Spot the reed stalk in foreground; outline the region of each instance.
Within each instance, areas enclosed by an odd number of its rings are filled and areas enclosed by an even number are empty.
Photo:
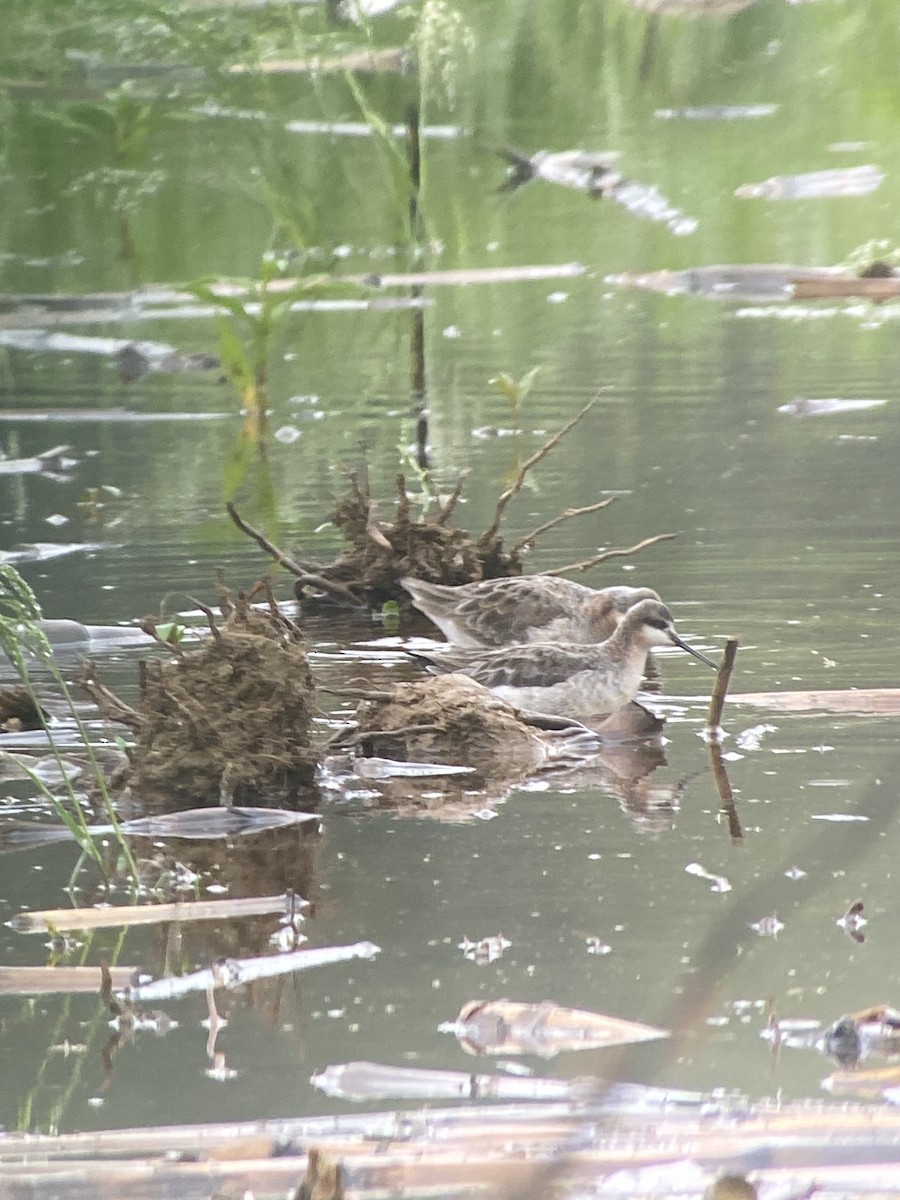
[[[62,777],[68,803],[58,796],[30,769],[24,768],[28,777],[50,803],[59,819],[66,825],[86,856],[107,876],[101,852],[88,831],[89,822],[31,680],[29,658],[34,659],[47,669],[63,697],[76,725],[90,765],[93,779],[133,884],[137,884],[138,872],[129,848],[120,830],[117,814],[108,790],[103,770],[94,752],[88,731],[78,711],[68,686],[55,659],[53,650],[40,625],[43,615],[36,597],[28,584],[14,568],[8,565],[0,565],[0,649],[6,654],[35,708]],[[8,753],[0,750],[0,757]]]

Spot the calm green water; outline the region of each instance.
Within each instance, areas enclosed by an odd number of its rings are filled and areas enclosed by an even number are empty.
[[[622,495],[607,512],[559,527],[533,554],[537,570],[666,531],[679,537],[608,565],[588,581],[646,583],[671,603],[683,634],[712,649],[736,632],[742,643],[733,692],[895,686],[898,555],[897,306],[819,303],[799,312],[616,288],[608,275],[724,263],[836,264],[869,239],[893,236],[900,162],[894,5],[759,1],[729,20],[651,20],[621,0],[567,5],[479,4],[457,5],[472,42],[457,58],[455,109],[430,77],[422,84],[423,121],[459,123],[463,137],[425,142],[423,208],[433,269],[580,262],[587,270],[573,279],[427,290],[425,349],[434,476],[447,489],[471,467],[460,522],[482,530],[510,471],[595,394],[600,400],[579,429],[543,463],[508,511],[511,536],[611,491]],[[739,1003],[772,999],[780,1016],[823,1019],[896,997],[897,718],[783,714],[736,704],[727,709],[729,768],[744,838],[732,843],[699,736],[710,675],[692,659],[665,657],[663,690],[679,699],[667,728],[666,764],[637,786],[599,774],[510,793],[491,822],[415,819],[326,798],[322,840],[206,849],[184,863],[236,896],[298,887],[316,900],[310,945],[370,939],[383,948],[376,961],[329,967],[222,999],[231,1022],[218,1039],[236,1079],[208,1080],[202,997],[161,1005],[180,1027],[119,1046],[111,1079],[100,1064],[108,1017],[95,997],[0,998],[0,1124],[75,1129],[346,1110],[309,1087],[311,1072],[347,1059],[489,1071],[436,1029],[474,997],[554,1001],[685,1030],[680,1040],[640,1049],[614,1069],[638,1081],[813,1096],[829,1065],[794,1052],[772,1064],[760,1010]],[[3,51],[1,286],[4,293],[119,291],[211,275],[257,275],[264,250],[288,251],[300,236],[346,273],[408,269],[402,215],[386,150],[376,139],[286,133],[287,120],[362,120],[343,76],[263,78],[210,74],[260,44],[278,58],[410,39],[418,10],[334,35],[319,14],[181,18],[175,34],[83,2],[70,30],[47,33],[49,12],[21,9],[17,55]],[[249,585],[267,565],[223,514],[223,466],[240,428],[233,391],[212,375],[155,375],[124,385],[105,357],[0,350],[0,410],[54,410],[56,422],[0,421],[0,446],[19,457],[65,442],[82,462],[70,483],[0,477],[1,548],[42,541],[105,542],[103,549],[21,568],[50,615],[106,624],[213,594],[217,566],[233,586]],[[277,329],[270,382],[272,429],[294,425],[301,437],[269,450],[281,542],[327,557],[337,549],[324,514],[363,454],[386,508],[413,434],[408,311],[292,315]],[[626,175],[653,185],[700,226],[686,238],[607,203],[537,181],[506,196],[494,147],[617,149]],[[224,953],[263,953],[272,926],[259,919],[234,927],[96,937],[85,959],[190,969]],[[363,655],[380,626],[311,621],[308,632],[322,680],[410,678],[397,657]],[[60,905],[76,854],[62,846],[2,858],[0,915]],[[871,196],[793,201],[735,200],[735,187],[772,176],[873,163],[886,178]],[[168,342],[187,354],[218,351],[212,321],[167,319],[64,326],[71,333]],[[417,76],[359,78],[367,105],[393,123],[419,91]],[[798,397],[886,401],[878,408],[798,419],[776,411]],[[658,110],[748,104],[776,106],[770,116],[733,120],[663,119]],[[86,421],[66,409],[225,415],[218,419],[162,422]],[[502,370],[518,376],[542,368],[520,418],[488,380]],[[482,968],[465,961],[457,943],[502,932],[513,944],[500,961]],[[538,1073],[570,1076],[610,1069],[601,1053],[530,1062]],[[0,928],[0,963],[42,964],[45,947]],[[76,506],[87,486],[122,489],[99,528]],[[167,68],[123,97],[108,69],[137,62]],[[858,946],[834,922],[859,897],[870,921]],[[114,685],[134,688],[133,657],[103,666]],[[785,926],[777,939],[757,937],[749,924],[776,913]],[[684,870],[694,861],[732,884],[724,894]],[[240,501],[252,518],[259,480],[249,476]],[[87,1049],[66,1058],[47,1049],[68,1040]],[[612,947],[606,957],[587,954],[589,936]],[[738,735],[766,724],[755,749]]]

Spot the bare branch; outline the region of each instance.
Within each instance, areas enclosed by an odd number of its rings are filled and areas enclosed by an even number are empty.
[[[549,576],[557,576],[573,572],[580,572],[585,571],[609,559],[617,557],[627,557],[656,542],[674,539],[678,534],[661,534],[644,539],[631,547],[614,549],[603,552],[581,561],[568,564],[564,566],[544,571],[538,574]]]
[[[193,596],[188,595],[187,599],[201,610],[206,617],[212,636],[217,640],[221,637],[220,633],[213,610]]]
[[[123,701],[97,678],[95,663],[88,662],[77,680],[78,684],[91,698],[104,718],[124,724],[135,731],[140,730],[144,720],[141,714]]]
[[[263,533],[247,523],[238,513],[233,504],[229,502],[226,506],[229,515],[236,526],[254,540],[271,557],[297,578],[302,585],[317,587],[339,597],[346,603],[355,608],[360,608],[365,606],[349,588],[318,573],[314,567],[311,571],[304,565],[288,556],[271,542]]]
[[[520,491],[528,471],[543,459],[562,439],[573,427],[581,421],[597,402],[596,396],[577,414],[523,463],[514,482],[498,499],[492,523],[479,540],[479,548],[485,548],[495,538],[502,520],[504,510],[509,501]]]
[[[450,496],[438,513],[435,519],[436,524],[442,526],[446,524],[453,512],[460,498],[466,480],[470,472],[467,468],[461,474]]]
[[[565,510],[555,518],[538,527],[530,533],[519,540],[513,547],[510,553],[512,557],[516,556],[537,539],[542,534],[571,518],[590,514],[605,508],[615,501],[617,497],[611,496],[594,504],[578,508],[569,508]]]

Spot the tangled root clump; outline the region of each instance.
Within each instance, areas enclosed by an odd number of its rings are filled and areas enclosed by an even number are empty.
[[[397,476],[398,500],[393,521],[375,521],[373,515],[374,504],[369,494],[351,478],[351,491],[330,513],[330,521],[342,533],[347,545],[335,561],[322,570],[323,575],[358,592],[369,606],[376,609],[390,599],[408,603],[408,596],[398,581],[408,575],[431,582],[455,586],[478,580],[522,574],[522,554],[504,552],[500,537],[473,539],[466,530],[444,523],[440,516],[418,520],[413,519],[403,477]]]
[[[152,791],[196,805],[205,802],[247,804],[282,800],[313,783],[315,760],[309,736],[315,702],[312,676],[299,629],[283,619],[253,611],[248,602],[239,601],[227,620],[198,650],[181,654],[173,661],[152,664],[145,673],[131,785],[136,792]]]

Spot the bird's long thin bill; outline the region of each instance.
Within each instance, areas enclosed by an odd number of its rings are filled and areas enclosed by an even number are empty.
[[[675,644],[713,669],[718,670],[718,664],[713,661],[701,652],[695,649],[673,632],[670,632],[670,637]]]

